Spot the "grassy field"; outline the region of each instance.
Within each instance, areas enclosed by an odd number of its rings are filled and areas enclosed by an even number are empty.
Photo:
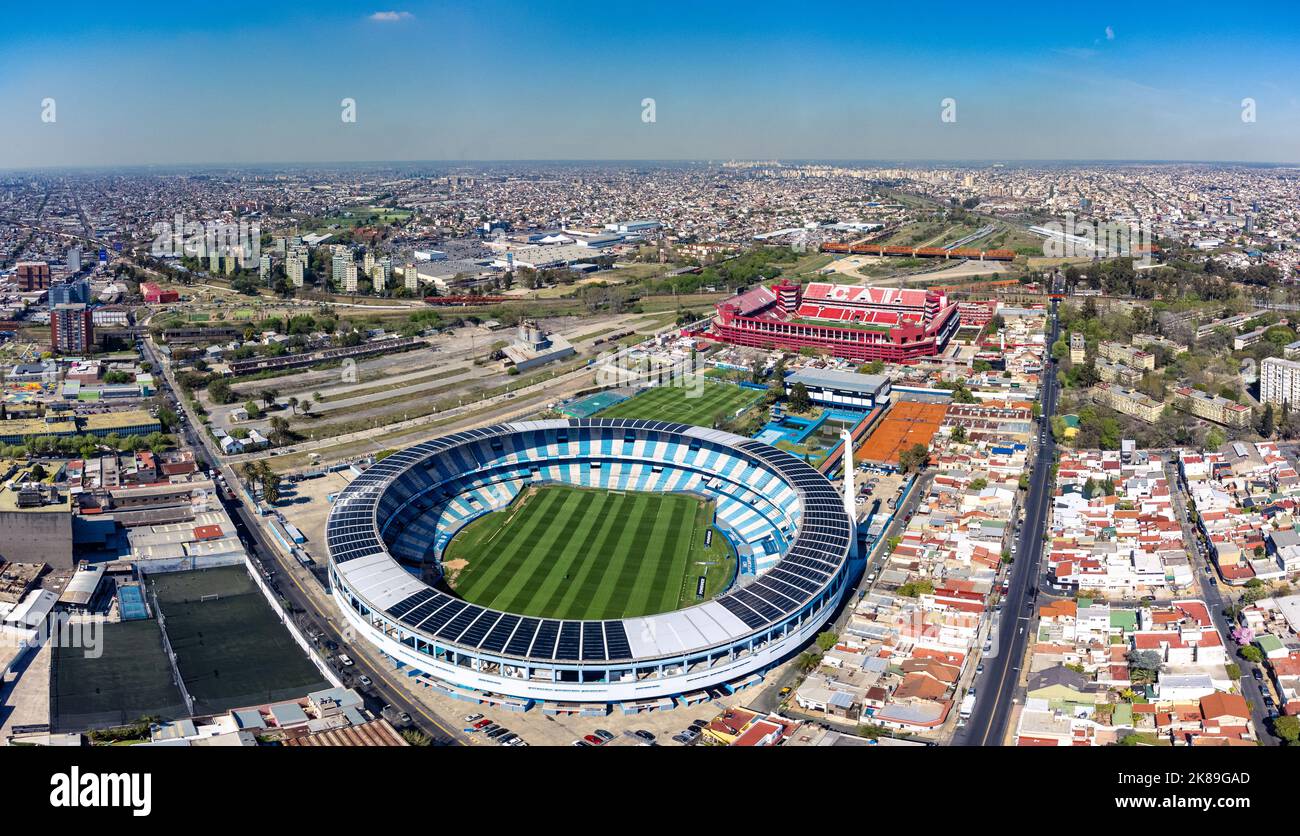
[[[599,413],[597,417],[608,418],[637,418],[662,420],[707,427],[712,427],[717,419],[730,419],[741,409],[751,406],[761,398],[764,393],[729,384],[704,383],[703,388],[667,386],[653,388]],[[691,397],[699,392],[699,397]]]
[[[329,686],[290,635],[241,565],[212,569],[151,575],[150,581],[157,594],[180,672],[199,713],[213,713],[235,708],[295,698]]]
[[[443,557],[455,592],[471,602],[520,614],[563,619],[597,619],[631,617],[673,610],[704,600],[696,597],[697,578],[706,575],[706,599],[727,588],[735,572],[735,557],[725,539],[715,531],[708,547],[703,542],[712,520],[713,504],[688,495],[612,491],[549,485],[520,497],[510,508],[483,516],[455,537]]]

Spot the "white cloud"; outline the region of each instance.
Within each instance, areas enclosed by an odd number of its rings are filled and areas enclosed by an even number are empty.
[[[1113,27],[1109,26],[1105,26],[1105,36],[1108,41],[1113,41],[1115,37]]]
[[[377,22],[395,22],[409,20],[414,18],[413,14],[406,11],[393,11],[379,11],[371,14],[368,19]]]

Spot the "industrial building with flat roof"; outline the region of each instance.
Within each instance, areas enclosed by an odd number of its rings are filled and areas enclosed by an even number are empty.
[[[890,379],[883,375],[872,375],[834,370],[802,369],[786,378],[787,385],[802,384],[807,390],[810,398],[813,402],[829,406],[863,410],[869,410],[888,402],[891,389]]]

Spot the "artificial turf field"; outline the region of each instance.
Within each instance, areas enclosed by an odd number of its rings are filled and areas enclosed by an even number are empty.
[[[188,716],[181,694],[174,684],[157,623],[148,619],[102,624],[101,655],[88,654],[84,648],[55,645],[53,651],[54,730],[75,732],[130,723],[148,715],[168,720]]]
[[[678,609],[713,597],[729,586],[736,568],[735,555],[725,538],[714,529],[710,547],[703,544],[713,518],[713,504],[689,495],[588,489],[554,485],[523,493],[509,508],[487,514],[471,523],[453,539],[443,556],[454,591],[467,601],[517,614],[560,619],[601,619],[639,616]],[[704,598],[696,596],[699,575],[707,577]]]
[[[166,629],[176,656],[179,671],[199,713],[211,713],[299,697],[330,686],[294,640],[241,565],[149,576],[165,618]]]
[[[715,426],[715,421],[733,418],[738,410],[752,405],[763,396],[762,392],[727,383],[704,382],[700,387],[662,386],[653,388],[599,412],[597,418],[635,418],[660,420],[707,427]]]

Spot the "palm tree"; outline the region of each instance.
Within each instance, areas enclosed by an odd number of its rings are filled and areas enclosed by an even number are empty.
[[[299,400],[296,396],[291,396],[288,400],[288,404],[290,405],[292,414],[297,414],[297,410],[299,405]]]

